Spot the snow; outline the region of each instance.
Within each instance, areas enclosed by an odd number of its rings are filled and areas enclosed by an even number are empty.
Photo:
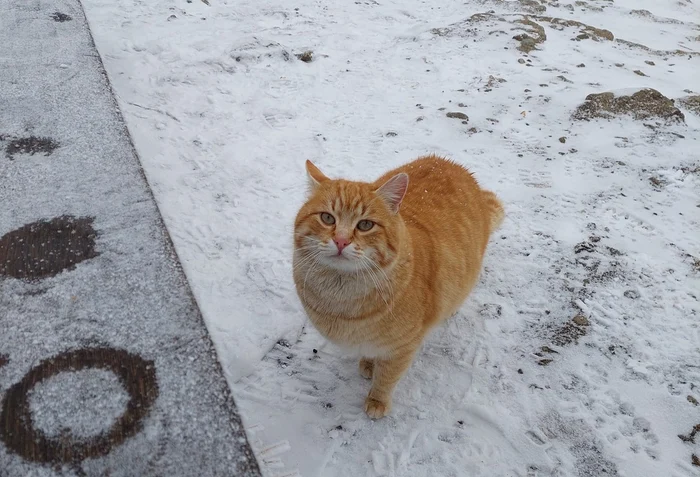
[[[35,427],[48,436],[57,437],[62,429],[69,429],[72,436],[84,439],[98,435],[109,430],[111,426],[126,410],[130,397],[125,391],[117,376],[106,370],[92,370],[62,373],[36,385],[29,393],[29,405]],[[105,401],[104,396],[111,396]]]
[[[700,243],[699,117],[685,109],[686,124],[644,124],[627,117],[609,121],[574,122],[570,115],[589,93],[634,91],[651,86],[670,98],[681,98],[697,87],[700,56],[665,51],[700,52],[700,7],[687,1],[630,0],[571,2],[368,0],[341,2],[254,0],[153,2],[84,0],[88,19],[140,157],[267,475],[524,476],[687,476],[697,472],[690,460],[700,447],[677,438],[698,423],[698,410],[687,397],[700,398],[698,306]],[[432,334],[396,393],[394,414],[378,422],[368,421],[361,408],[368,385],[358,374],[356,361],[323,340],[306,322],[290,279],[292,220],[305,194],[304,160],[311,159],[328,175],[367,180],[422,154],[435,152],[462,162],[505,201],[508,217],[490,245],[481,282],[455,318]],[[548,39],[528,55],[519,52],[513,36],[523,32],[516,13],[526,13],[544,28]],[[615,40],[573,40],[581,31],[540,19],[547,16],[574,20],[613,32]],[[482,22],[468,21],[473,13],[496,12]],[[313,62],[301,62],[294,55],[313,50]],[[449,112],[465,112],[469,123],[446,117]],[[589,326],[572,325],[576,315],[584,315]]]

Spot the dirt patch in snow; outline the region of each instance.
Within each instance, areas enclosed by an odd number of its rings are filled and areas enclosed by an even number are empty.
[[[602,29],[574,20],[546,16],[514,14],[499,15],[487,12],[475,14],[465,21],[447,27],[431,30],[435,34],[441,36],[448,36],[454,34],[462,36],[476,33],[476,27],[466,28],[463,26],[489,23],[490,33],[505,33],[501,28],[503,23],[509,23],[513,25],[509,30],[524,31],[512,37],[519,42],[517,49],[527,54],[536,49],[548,39],[543,24],[548,24],[556,30],[563,30],[567,28],[575,29],[571,41],[578,41],[589,39],[596,41],[614,41],[614,34],[608,30]]]
[[[60,12],[57,11],[52,14],[51,17],[55,22],[64,23],[62,22],[70,21],[73,19],[70,15]]]
[[[38,153],[42,153],[46,156],[51,155],[55,149],[59,147],[59,143],[48,137],[43,137],[29,136],[29,137],[13,139],[7,145],[5,151],[7,157],[12,160],[16,154],[28,154],[33,155]]]
[[[497,14],[489,12],[475,14],[463,21],[441,28],[433,28],[432,33],[439,36],[450,36],[475,37],[480,30],[488,30],[488,36],[503,34],[514,31],[522,31],[511,38],[519,42],[517,50],[528,53],[539,48],[547,39],[545,24],[555,30],[563,31],[567,29],[572,29],[570,41],[592,40],[598,42],[613,41],[632,49],[641,50],[656,56],[687,56],[691,58],[700,54],[696,51],[679,49],[665,50],[656,49],[643,44],[616,37],[610,30],[599,28],[592,25],[575,20],[548,16],[523,14],[519,13]],[[507,23],[513,25],[508,28]]]
[[[652,48],[643,44],[618,38],[615,41],[628,47],[632,49],[638,49],[657,56],[687,56],[691,58],[695,56],[700,55],[700,52],[677,49],[673,50],[660,50]]]
[[[611,119],[620,115],[630,115],[636,120],[646,120],[652,118],[658,118],[668,121],[685,121],[685,116],[675,105],[673,100],[668,98],[656,90],[652,89],[642,89],[630,95],[617,95],[612,92],[607,92],[587,95],[585,102],[576,109],[572,116],[576,120],[589,120],[598,118],[605,119]]]
[[[554,331],[551,340],[554,345],[559,346],[565,346],[572,343],[577,343],[579,339],[587,334],[589,323],[588,319],[580,314],[574,317],[573,319]]]
[[[681,106],[693,113],[700,116],[700,95],[690,95],[677,100]]]
[[[6,234],[0,238],[0,274],[20,279],[33,280],[54,276],[63,271],[74,268],[76,264],[88,259],[96,257],[95,244],[96,232],[92,226],[93,218],[88,217],[78,218],[70,216],[61,216],[48,220],[43,220],[28,224]]]

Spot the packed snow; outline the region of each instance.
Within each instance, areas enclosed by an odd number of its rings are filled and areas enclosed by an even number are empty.
[[[210,331],[266,476],[582,476],[675,477],[699,475],[700,442],[691,431],[700,421],[700,331],[698,324],[700,281],[700,116],[692,101],[677,100],[700,93],[700,5],[689,0],[483,1],[364,0],[352,1],[208,0],[142,1],[84,0],[87,17],[149,180]],[[307,322],[294,290],[291,273],[292,222],[305,194],[304,160],[311,159],[328,175],[368,181],[424,153],[440,153],[469,167],[482,184],[503,198],[508,217],[490,244],[480,284],[456,316],[433,332],[395,394],[395,408],[388,418],[371,422],[361,409],[369,384],[358,375],[357,362],[323,340]],[[573,120],[572,114],[590,93],[630,94],[649,87],[676,101],[685,118],[684,122],[622,115],[612,119]]]

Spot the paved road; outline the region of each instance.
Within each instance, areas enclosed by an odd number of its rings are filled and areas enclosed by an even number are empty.
[[[0,476],[40,475],[151,476],[260,476],[258,469],[208,335],[130,141],[79,3],[71,0],[0,0]]]

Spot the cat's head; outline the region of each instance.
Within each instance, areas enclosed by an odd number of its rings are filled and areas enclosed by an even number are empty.
[[[295,251],[303,260],[342,272],[354,273],[361,270],[371,270],[376,273],[376,267],[385,268],[394,261],[398,253],[402,232],[399,208],[408,187],[408,174],[398,173],[383,183],[369,183],[330,179],[308,160],[306,166],[309,184],[310,196],[299,212],[295,222]]]

